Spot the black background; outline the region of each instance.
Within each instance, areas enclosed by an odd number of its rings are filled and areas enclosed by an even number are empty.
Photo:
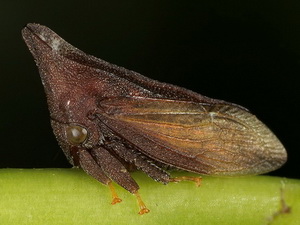
[[[299,105],[300,39],[300,4],[299,0],[289,1],[202,1],[198,0],[192,1],[107,1],[63,1],[59,0],[43,1],[12,1],[0,2],[0,58],[0,86],[0,135],[1,139],[0,156],[0,168],[24,168],[71,167],[57,144],[51,129],[44,91],[33,59],[21,37],[21,30],[26,23],[35,22],[48,26],[73,45],[86,52],[118,65],[134,70],[155,79],[185,87],[207,96],[222,99],[239,104],[248,108],[271,128],[287,148],[289,158],[287,164],[282,168],[270,174],[300,179],[299,166],[299,120],[300,114]]]

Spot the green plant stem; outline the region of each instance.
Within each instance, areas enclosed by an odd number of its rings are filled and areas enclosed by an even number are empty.
[[[202,184],[199,188],[192,182],[172,183],[165,185],[155,182],[142,173],[138,172],[132,173],[133,177],[140,186],[140,193],[144,201],[151,212],[142,216],[137,214],[138,209],[135,197],[115,184],[116,190],[123,202],[111,206],[111,196],[108,188],[87,175],[81,169],[0,169],[0,224],[41,224],[45,225],[50,224],[82,224],[86,225],[109,224],[153,224],[157,225],[162,224],[244,224],[300,224],[300,180],[263,176],[232,178],[203,177]],[[182,172],[174,172],[173,176],[196,175],[190,173]]]

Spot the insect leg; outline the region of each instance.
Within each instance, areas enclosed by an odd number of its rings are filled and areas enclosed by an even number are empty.
[[[112,205],[122,202],[122,199],[119,198],[111,181],[108,183],[108,185],[111,191],[112,196],[112,200],[113,199],[111,203]]]
[[[134,149],[134,147],[125,147],[122,143],[118,142],[112,142],[109,146],[119,156],[127,162],[134,164],[137,168],[145,173],[150,177],[156,181],[166,184],[169,182],[170,176],[168,173],[158,166],[148,157],[137,150]]]
[[[140,211],[139,212],[140,215],[142,215],[146,213],[150,212],[150,211],[146,206],[142,200],[137,190],[134,194],[136,196]]]
[[[82,169],[88,174],[100,182],[106,185],[108,185],[112,194],[112,203],[110,204],[115,204],[121,202],[122,200],[120,199],[115,191],[114,187],[112,185],[111,179],[106,176],[104,172],[96,162],[94,158],[91,156],[89,152],[85,150],[81,150],[80,152],[79,150],[79,162]]]
[[[114,181],[137,197],[138,204],[140,209],[139,214],[143,214],[149,212],[149,211],[141,199],[141,198],[138,192],[139,187],[138,185],[133,179],[122,163],[106,149],[101,147],[96,148],[98,149],[94,149],[90,152],[96,160],[97,163],[108,177],[109,177]],[[110,186],[111,188],[111,183]]]
[[[108,185],[111,181],[111,179],[106,176],[104,172],[100,167],[95,160],[88,151],[84,150],[80,150],[78,154],[79,154],[79,162],[82,169],[88,174],[100,182],[106,185]]]
[[[141,152],[134,146],[133,146],[124,139],[118,136],[118,134],[110,129],[104,124],[100,122],[101,130],[105,136],[106,141],[104,146],[114,153],[126,162],[134,165],[137,169],[142,171],[150,177],[156,181],[166,184],[169,182],[170,174],[163,170],[161,166],[147,156]]]
[[[181,177],[177,177],[171,178],[170,177],[169,182],[175,182],[175,183],[183,181],[191,181],[195,182],[195,183],[198,188],[201,184],[201,182],[202,178],[200,177],[183,176],[182,176]]]

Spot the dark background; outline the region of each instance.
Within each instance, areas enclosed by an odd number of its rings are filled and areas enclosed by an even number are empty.
[[[239,104],[248,108],[271,128],[287,148],[289,158],[287,164],[279,170],[270,174],[300,179],[299,163],[299,120],[300,114],[299,105],[300,95],[299,91],[300,53],[300,4],[299,0],[289,1],[202,1],[198,0],[192,1],[123,1],[68,1],[57,0],[45,1],[12,1],[0,2],[0,60],[0,102],[1,106],[0,117],[0,168],[23,168],[70,167],[55,139],[51,129],[44,91],[33,59],[21,37],[21,30],[26,23],[35,22],[46,25],[52,29],[73,45],[86,52],[116,64],[136,71],[155,79],[185,87],[207,96],[222,99]]]

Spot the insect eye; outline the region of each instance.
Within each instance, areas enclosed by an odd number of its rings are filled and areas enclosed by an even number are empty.
[[[66,135],[68,140],[71,144],[78,145],[82,143],[86,140],[87,136],[87,130],[84,128],[80,126],[76,125],[71,125],[66,128]]]

